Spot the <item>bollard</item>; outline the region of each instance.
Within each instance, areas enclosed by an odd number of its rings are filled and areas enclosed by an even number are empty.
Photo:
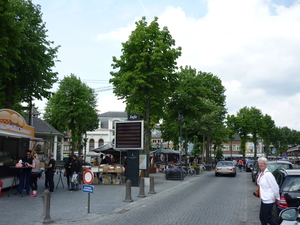
[[[41,220],[42,223],[49,223],[53,222],[53,221],[50,216],[50,200],[51,194],[49,190],[48,189],[44,191],[43,194],[42,199],[43,197],[43,210]]]
[[[142,198],[146,197],[144,189],[144,178],[142,178],[144,177],[140,178],[140,186],[139,184],[140,190],[139,195],[136,197],[142,197]]]
[[[131,182],[132,181],[128,180],[126,182],[126,193],[125,200],[122,201],[124,202],[132,202],[133,201],[131,197]]]
[[[154,189],[154,177],[150,177],[150,188],[148,194],[156,194],[155,190]]]

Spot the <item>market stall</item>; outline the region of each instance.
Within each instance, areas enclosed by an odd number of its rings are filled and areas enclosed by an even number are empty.
[[[6,188],[11,186],[14,180],[15,172],[11,167],[15,165],[19,159],[25,156],[25,151],[34,147],[36,142],[41,140],[34,137],[34,127],[27,125],[23,117],[18,113],[12,110],[8,109],[0,109],[0,179],[4,183],[2,188]]]

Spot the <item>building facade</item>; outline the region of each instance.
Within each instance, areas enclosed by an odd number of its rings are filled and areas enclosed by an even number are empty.
[[[97,129],[93,131],[88,131],[85,138],[87,139],[87,144],[88,145],[84,146],[83,153],[87,155],[93,155],[94,153],[92,150],[102,146],[103,145],[111,143],[114,143],[115,133],[115,123],[121,121],[127,121],[128,117],[126,112],[116,111],[111,111],[105,113],[99,114],[99,125]]]

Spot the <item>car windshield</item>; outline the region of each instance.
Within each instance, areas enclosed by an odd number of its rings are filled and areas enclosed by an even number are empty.
[[[282,187],[282,190],[285,191],[300,191],[300,176],[293,176],[289,177],[286,177],[286,178]]]
[[[270,172],[272,172],[276,170],[277,169],[283,168],[286,169],[291,169],[291,168],[290,164],[281,163],[283,164],[277,163],[279,164],[268,164],[267,167]]]
[[[247,163],[249,164],[253,164],[254,162],[254,160],[248,160]]]
[[[217,165],[217,167],[232,166],[233,166],[233,163],[231,162],[218,162]]]

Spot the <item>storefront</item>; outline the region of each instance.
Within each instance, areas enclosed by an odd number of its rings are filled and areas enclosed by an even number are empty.
[[[3,188],[6,188],[12,185],[14,174],[14,170],[10,167],[15,165],[17,161],[25,156],[26,150],[30,150],[34,148],[37,141],[41,141],[43,139],[35,138],[34,135],[34,127],[28,126],[26,122],[22,116],[18,113],[12,110],[8,109],[0,109],[0,179],[3,183]]]

